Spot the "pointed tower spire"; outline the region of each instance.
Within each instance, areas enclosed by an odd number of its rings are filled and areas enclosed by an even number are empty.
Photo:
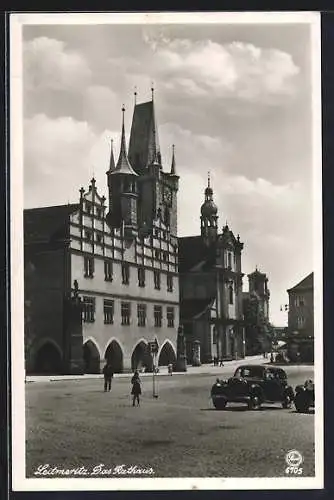
[[[130,164],[128,158],[126,148],[125,130],[124,123],[124,118],[125,108],[123,104],[122,111],[122,127],[121,144],[119,156],[118,161],[116,167],[112,173],[112,174],[116,174],[120,173],[124,174],[128,174],[136,176],[138,175],[133,169]]]
[[[171,175],[176,175],[176,170],[175,153],[175,146],[173,143],[172,148],[172,156],[171,171]]]
[[[206,187],[210,188],[210,171],[208,171],[208,186]]]
[[[114,171],[115,169],[115,165],[113,149],[113,139],[111,139],[110,142],[110,155],[109,168],[109,172]]]

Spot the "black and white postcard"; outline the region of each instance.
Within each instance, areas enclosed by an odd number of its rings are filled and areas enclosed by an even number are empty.
[[[322,238],[320,14],[312,12],[286,13],[112,13],[12,14],[10,20],[11,269],[12,480],[15,491],[306,489],[323,489],[323,399]]]

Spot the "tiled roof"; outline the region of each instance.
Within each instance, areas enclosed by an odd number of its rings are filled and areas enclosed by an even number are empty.
[[[206,299],[192,299],[182,300],[180,307],[180,317],[181,321],[189,320],[200,314],[205,312],[212,302],[213,298],[208,298]]]
[[[312,272],[305,278],[296,285],[293,287],[287,290],[288,292],[292,291],[296,291],[305,289],[309,289],[313,288],[314,278],[313,272]]]
[[[128,157],[131,164],[136,171],[141,172],[149,164],[154,161],[155,154],[160,152],[158,133],[154,112],[154,105],[153,101],[146,102],[136,105],[134,111],[130,137]]]
[[[68,228],[67,223],[70,214],[77,210],[80,206],[77,204],[70,204],[66,205],[38,208],[24,210],[24,242],[27,243],[42,242],[49,241],[54,238],[62,238],[66,237]]]
[[[179,272],[182,273],[189,271],[200,263],[205,262],[209,263],[212,256],[207,246],[205,245],[201,236],[191,236],[189,237],[183,237],[179,238]]]

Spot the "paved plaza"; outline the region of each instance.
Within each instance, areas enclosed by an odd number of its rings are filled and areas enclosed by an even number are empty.
[[[156,377],[158,398],[152,398],[152,375],[142,376],[143,393],[140,407],[132,407],[129,376],[115,376],[111,393],[103,393],[103,381],[99,378],[47,381],[26,384],[26,409],[27,429],[26,442],[27,476],[33,478],[40,465],[48,464],[62,469],[84,467],[91,471],[92,467],[104,464],[101,470],[109,471],[120,465],[152,468],[156,477],[260,477],[285,476],[285,454],[292,449],[297,449],[304,457],[303,476],[314,476],[314,414],[297,414],[294,409],[283,410],[279,404],[265,405],[258,411],[248,411],[243,404],[232,404],[224,411],[214,410],[210,397],[210,389],[216,377],[226,378],[234,372],[237,363],[231,363],[223,367],[202,367],[197,371],[191,367],[188,374]],[[293,387],[313,376],[313,366],[292,366],[286,368],[290,383]]]

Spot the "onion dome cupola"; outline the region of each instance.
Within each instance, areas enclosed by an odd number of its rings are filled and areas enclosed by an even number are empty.
[[[218,217],[217,215],[218,209],[216,205],[213,200],[213,190],[210,185],[210,176],[208,173],[208,184],[204,192],[205,198],[204,202],[201,207],[201,234],[206,244],[210,245],[211,243],[215,242],[217,238],[218,228]]]

